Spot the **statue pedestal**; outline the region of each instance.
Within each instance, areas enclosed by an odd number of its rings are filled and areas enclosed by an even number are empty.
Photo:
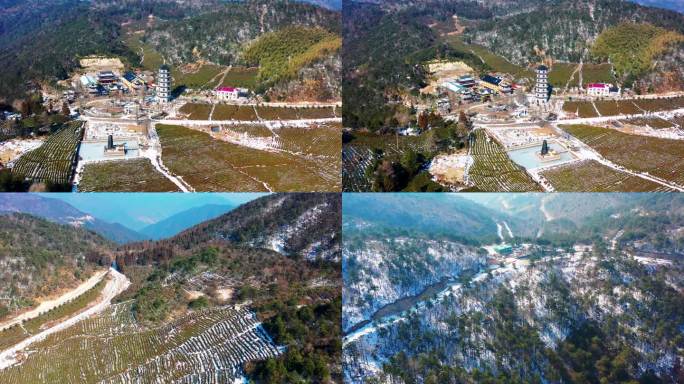
[[[560,154],[553,150],[549,150],[548,154],[542,155],[540,152],[536,153],[536,156],[539,161],[543,162],[547,162],[556,161],[561,159],[561,155]]]

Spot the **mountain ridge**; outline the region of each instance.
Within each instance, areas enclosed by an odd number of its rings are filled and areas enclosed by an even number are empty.
[[[118,243],[123,243],[143,240],[144,236],[139,233],[120,224],[116,223],[112,223],[96,218],[77,209],[72,205],[57,199],[46,198],[35,194],[27,193],[18,193],[16,194],[0,194],[0,212],[19,212],[29,214],[47,219],[56,223],[71,225],[75,227],[82,227],[97,233],[109,239]]]
[[[222,215],[236,207],[235,205],[227,204],[208,204],[180,212],[145,227],[138,231],[142,234],[147,236],[152,240],[157,240],[173,236],[193,226]]]

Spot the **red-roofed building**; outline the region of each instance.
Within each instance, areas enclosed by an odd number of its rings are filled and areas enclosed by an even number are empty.
[[[587,94],[593,96],[609,96],[610,92],[611,85],[610,84],[602,83],[589,83],[591,84],[587,84]]]
[[[238,99],[240,94],[240,90],[239,88],[227,87],[219,87],[214,90],[215,94],[218,99],[223,100],[236,100]]]

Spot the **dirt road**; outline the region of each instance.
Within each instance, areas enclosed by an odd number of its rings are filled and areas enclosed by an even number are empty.
[[[37,307],[27,312],[20,314],[13,318],[3,323],[0,323],[0,331],[9,328],[14,325],[37,317],[41,314],[51,310],[68,302],[76,298],[92,288],[106,276],[107,272],[105,269],[96,273],[86,281],[81,284],[76,288],[54,299],[42,301]]]
[[[0,370],[18,363],[17,353],[22,351],[32,344],[40,341],[52,334],[68,328],[85,319],[101,312],[111,305],[111,300],[126,289],[130,284],[129,279],[124,275],[111,268],[106,274],[108,280],[100,295],[86,310],[76,314],[70,318],[24,340],[10,348],[0,352]]]

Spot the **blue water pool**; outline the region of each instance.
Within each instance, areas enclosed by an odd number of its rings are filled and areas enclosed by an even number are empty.
[[[79,153],[79,157],[86,161],[95,161],[108,159],[104,155],[104,148],[106,145],[106,140],[101,142],[82,142],[80,148]],[[115,145],[126,144],[127,151],[126,152],[125,159],[130,159],[139,157],[139,151],[137,141],[126,141],[114,140]]]
[[[571,153],[569,152],[563,147],[557,143],[553,142],[549,143],[550,148],[560,153],[560,157],[558,160],[548,161],[542,161],[535,155],[541,151],[541,145],[509,151],[507,154],[513,161],[527,169],[531,169],[555,165],[567,162],[574,159]]]

